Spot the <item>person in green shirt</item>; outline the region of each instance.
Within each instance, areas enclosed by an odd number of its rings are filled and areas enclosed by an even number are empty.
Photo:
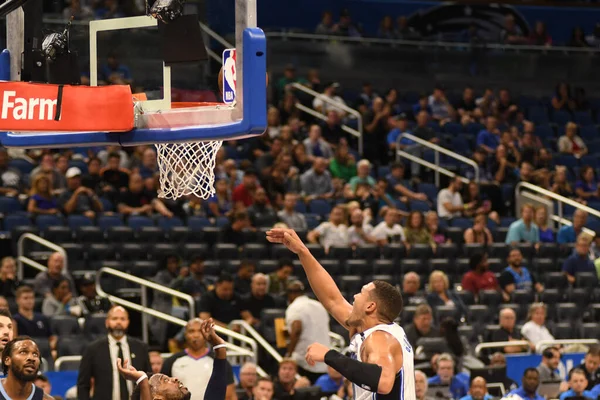
[[[353,177],[357,175],[357,171],[356,162],[353,155],[349,153],[348,145],[339,145],[335,152],[334,156],[330,163],[330,170],[332,177],[341,179],[345,182],[349,182]]]
[[[292,83],[296,83],[305,84],[306,80],[302,78],[298,78],[296,75],[296,70],[294,64],[287,64],[284,70],[284,76],[278,80],[277,85],[277,91],[280,99],[282,99],[286,90],[293,90],[290,86]]]

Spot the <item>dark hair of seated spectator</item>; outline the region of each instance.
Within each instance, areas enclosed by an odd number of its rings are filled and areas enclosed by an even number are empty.
[[[232,275],[228,273],[224,272],[222,273],[221,273],[217,279],[216,284],[219,284],[225,282],[234,282],[234,279]]]
[[[448,317],[441,321],[440,326],[440,333],[445,339],[449,348],[454,356],[459,358],[463,356],[465,352],[464,346],[462,342],[461,338],[458,332],[458,324],[454,318]]]

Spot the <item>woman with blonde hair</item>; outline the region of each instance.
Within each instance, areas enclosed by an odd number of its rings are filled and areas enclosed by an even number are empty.
[[[466,244],[481,244],[485,246],[489,245],[493,242],[493,238],[491,232],[487,226],[487,218],[484,214],[480,214],[476,216],[475,215],[473,227],[467,229],[464,234],[464,240]]]
[[[456,317],[459,318],[465,315],[466,308],[461,299],[449,290],[450,284],[448,277],[443,271],[435,270],[429,275],[429,282],[427,300],[428,303],[432,309],[441,306],[455,306],[457,313]]]
[[[539,236],[541,242],[550,243],[555,243],[555,237],[554,230],[548,226],[548,212],[546,207],[542,205],[535,207],[534,221],[539,229]]]
[[[409,244],[428,244],[433,247],[437,246],[431,235],[428,229],[426,228],[423,215],[420,211],[413,211],[409,214],[406,225],[405,230],[406,239]]]
[[[27,211],[33,214],[39,214],[52,215],[59,214],[59,211],[56,199],[51,192],[51,179],[45,174],[38,174],[34,179],[32,184],[31,195],[28,202]]]
[[[528,312],[527,321],[523,326],[521,330],[521,335],[530,342],[530,346],[532,350],[535,350],[537,344],[542,341],[551,340],[556,340],[545,325],[547,314],[547,306],[543,303],[539,302],[531,304]]]

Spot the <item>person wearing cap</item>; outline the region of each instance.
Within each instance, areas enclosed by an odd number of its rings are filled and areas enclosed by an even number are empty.
[[[309,346],[314,343],[319,343],[329,347],[330,345],[329,334],[329,315],[324,307],[321,303],[306,296],[304,284],[297,280],[289,283],[287,287],[287,297],[289,304],[285,314],[285,321],[290,340],[287,348],[286,355],[296,361],[301,375],[305,376],[313,383],[323,374],[327,372],[327,365],[323,363],[317,363],[313,366],[309,365],[305,358],[306,353]]]
[[[392,118],[393,122],[393,129],[388,133],[387,138],[387,142],[390,150],[393,152],[398,149],[398,139],[402,133],[411,133],[408,129],[408,121],[406,113],[401,113],[396,116]],[[399,147],[401,148],[405,147],[402,142]]]
[[[325,87],[324,91],[321,96],[314,98],[313,103],[313,108],[317,111],[321,113],[326,115],[330,110],[336,111],[341,119],[342,118],[345,117],[346,113],[342,108],[338,107],[330,102],[325,100],[322,96],[326,97],[329,100],[344,106],[346,105],[345,101],[341,97],[336,94],[336,90],[341,86],[338,82],[329,82]]]
[[[76,167],[71,167],[66,171],[67,185],[67,190],[61,194],[58,200],[58,204],[63,213],[67,215],[84,215],[90,218],[94,218],[98,212],[103,212],[103,206],[100,200],[93,190],[83,186],[81,178],[82,173],[80,169]]]
[[[76,300],[77,304],[81,307],[83,317],[98,314],[104,314],[108,312],[112,306],[111,302],[106,297],[102,297],[97,294],[94,275],[90,274],[85,274],[81,279],[79,283],[79,292],[82,294]]]
[[[297,83],[303,84],[306,82],[305,79],[297,77],[296,72],[296,67],[292,64],[287,64],[285,67],[283,77],[280,78],[276,85],[278,94],[280,99],[283,98],[285,91],[289,90],[293,90],[290,84]]]

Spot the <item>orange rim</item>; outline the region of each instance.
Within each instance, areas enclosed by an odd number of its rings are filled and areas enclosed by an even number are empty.
[[[220,106],[224,106],[225,104],[224,103],[214,102],[174,102],[170,105],[172,109],[180,108],[199,107]]]

